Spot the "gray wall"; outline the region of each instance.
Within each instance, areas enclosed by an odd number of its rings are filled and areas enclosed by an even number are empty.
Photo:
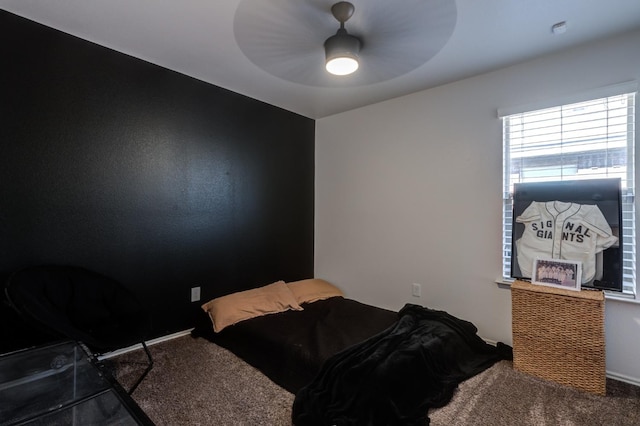
[[[444,310],[475,323],[484,339],[511,342],[511,302],[509,290],[498,288],[494,281],[501,277],[502,233],[502,124],[497,115],[497,109],[525,105],[591,91],[598,88],[640,78],[640,32],[603,41],[454,83],[316,121],[316,234],[315,275],[341,285],[349,296],[378,306],[399,309],[406,301]],[[640,383],[640,363],[636,360],[640,349],[640,304],[609,298],[606,303],[607,370],[611,376]],[[422,297],[411,296],[411,283],[422,283]]]

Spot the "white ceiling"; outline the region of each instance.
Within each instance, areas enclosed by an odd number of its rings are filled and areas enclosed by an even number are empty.
[[[378,83],[354,86],[322,87],[299,84],[276,77],[258,67],[244,55],[234,37],[234,22],[238,8],[243,0],[0,0],[0,8],[93,42],[216,85],[315,119],[338,113],[479,74],[563,49],[640,28],[640,0],[456,0],[457,18],[452,36],[440,51],[425,64],[401,76]],[[560,35],[552,35],[551,25],[566,20],[567,32]],[[303,4],[305,0],[265,0],[289,6]],[[374,0],[351,0],[356,7],[356,13]],[[326,0],[327,14],[336,0]],[[288,25],[284,16],[282,25]]]

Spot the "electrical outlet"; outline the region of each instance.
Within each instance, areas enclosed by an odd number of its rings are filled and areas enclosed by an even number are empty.
[[[191,302],[195,302],[200,300],[201,294],[201,288],[199,287],[192,287],[191,290]]]
[[[417,297],[421,297],[421,284],[417,283],[413,283],[412,286],[412,296]]]

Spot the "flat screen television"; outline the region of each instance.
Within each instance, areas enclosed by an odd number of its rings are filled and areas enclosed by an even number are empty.
[[[511,266],[511,277],[519,279],[531,279],[535,259],[559,259],[579,262],[582,269],[581,288],[603,289],[622,292],[622,213],[621,180],[617,178],[521,183],[514,185]]]

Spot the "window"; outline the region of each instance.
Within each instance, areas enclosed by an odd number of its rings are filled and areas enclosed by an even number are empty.
[[[635,295],[635,212],[634,195],[635,173],[634,169],[635,147],[635,91],[580,102],[506,115],[501,114],[503,121],[504,163],[503,194],[503,279],[510,279],[512,218],[512,196],[514,183],[620,177],[622,182],[623,250],[623,290],[625,294]]]

